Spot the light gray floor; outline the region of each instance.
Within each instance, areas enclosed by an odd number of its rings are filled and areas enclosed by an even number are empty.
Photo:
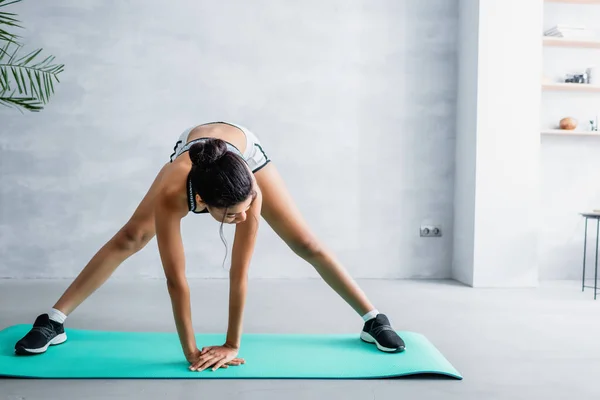
[[[556,282],[543,284],[539,289],[472,289],[451,281],[402,281],[364,280],[358,282],[380,310],[388,314],[396,329],[416,331],[425,334],[464,376],[464,381],[444,379],[348,380],[24,380],[0,379],[0,399],[105,399],[109,398],[180,399],[322,399],[479,399],[599,399],[600,393],[600,300],[594,301],[591,289],[582,294],[578,282]],[[312,333],[335,333],[360,332],[361,320],[320,280],[252,280],[250,286],[245,318],[245,332]],[[72,314],[67,327],[75,328],[145,331],[175,331],[165,282],[140,280],[136,282],[110,281]],[[31,323],[36,315],[50,306],[69,281],[20,281],[0,280],[0,329],[16,323]],[[218,280],[191,281],[194,321],[197,332],[221,332],[226,328],[227,308],[227,281]]]

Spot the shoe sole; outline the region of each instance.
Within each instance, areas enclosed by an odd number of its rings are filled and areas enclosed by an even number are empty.
[[[52,339],[49,343],[44,346],[40,348],[34,349],[29,349],[22,347],[15,349],[15,352],[20,355],[32,355],[44,353],[50,345],[58,345],[64,343],[67,339],[66,333],[61,333]]]
[[[383,346],[380,345],[370,334],[364,331],[361,331],[360,337],[363,341],[368,343],[375,344],[378,349],[384,352],[399,352],[404,351],[405,347],[403,346],[396,348],[387,348]]]

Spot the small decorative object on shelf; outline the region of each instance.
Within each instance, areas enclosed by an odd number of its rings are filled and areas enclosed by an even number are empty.
[[[598,130],[598,120],[596,115],[596,120],[590,120],[590,131],[595,132],[599,131]]]
[[[567,117],[562,119],[561,118],[559,125],[560,129],[565,130],[575,130],[578,124],[577,120],[571,117]]]
[[[589,79],[589,75],[586,70],[583,74],[571,75],[567,75],[567,76],[564,81],[566,83],[571,83],[588,84],[590,83]]]
[[[558,37],[567,38],[589,39],[593,33],[584,26],[575,26],[562,24],[558,24],[544,32],[544,36]]]
[[[591,68],[587,68],[586,72],[588,76],[588,83],[593,84],[598,84],[600,81],[600,68],[596,67],[589,67]]]

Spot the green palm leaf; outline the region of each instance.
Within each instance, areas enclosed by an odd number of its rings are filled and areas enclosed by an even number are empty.
[[[2,8],[19,2],[23,0],[0,0],[0,105],[33,111],[40,111],[54,93],[54,86],[53,81],[59,82],[58,76],[64,69],[64,65],[54,63],[55,56],[41,57],[42,49],[37,49],[25,54],[19,41],[20,36],[6,30],[10,28],[21,28],[15,14],[2,11]]]
[[[43,109],[43,103],[39,99],[30,97],[25,97],[15,96],[14,92],[12,93],[4,92],[0,91],[0,104],[6,107],[10,107],[19,109],[23,109],[34,112],[37,112]]]
[[[0,40],[11,42],[17,44],[19,36],[13,33],[11,33],[2,28],[2,25],[12,27],[21,28],[23,27],[19,25],[19,21],[15,18],[17,14],[6,12],[0,11]],[[5,0],[0,0],[0,9],[9,5],[20,2],[22,0],[15,0],[11,1]]]

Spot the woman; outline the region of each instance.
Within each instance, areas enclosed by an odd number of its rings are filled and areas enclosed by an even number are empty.
[[[147,193],[129,221],[99,250],[54,306],[49,313],[38,316],[30,332],[14,345],[16,354],[38,354],[46,351],[48,346],[63,343],[66,339],[63,325],[68,315],[89,296],[100,287],[123,261],[140,250],[156,235],[160,255],[173,308],[175,322],[182,348],[191,370],[215,369],[243,363],[243,359],[237,358],[242,332],[242,320],[247,288],[247,273],[254,247],[261,215],[294,252],[312,265],[326,282],[363,318],[364,326],[359,338],[375,345],[382,351],[393,352],[404,350],[404,342],[393,330],[386,316],[379,313],[329,250],[325,249],[310,230],[292,200],[280,176],[255,135],[244,127],[224,122],[212,122],[185,130],[177,142],[169,162],[164,165]],[[207,347],[200,351],[196,345],[191,318],[189,287],[186,280],[184,252],[180,230],[180,221],[190,212],[207,213],[221,223],[236,224],[230,273],[229,318],[226,341],[223,345]]]

